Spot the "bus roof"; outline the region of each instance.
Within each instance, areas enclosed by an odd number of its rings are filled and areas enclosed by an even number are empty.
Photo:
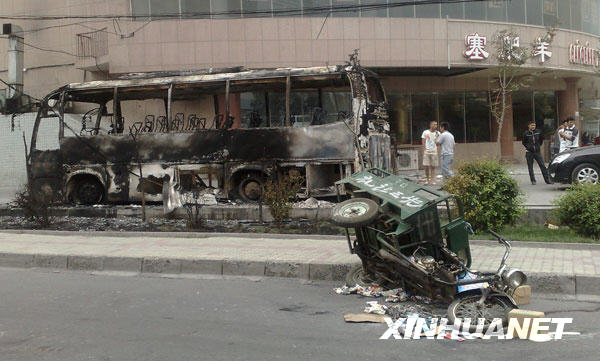
[[[116,80],[102,80],[68,84],[59,90],[113,89],[114,88],[144,86],[179,84],[185,84],[207,82],[217,82],[231,80],[245,80],[293,76],[314,76],[333,75],[343,73],[346,69],[342,66],[337,65],[335,66],[326,66],[302,68],[287,68],[265,69],[247,70],[236,72],[223,72],[213,73],[207,72],[199,74],[185,75],[161,76],[159,72],[157,77],[142,77],[138,74],[132,74]]]

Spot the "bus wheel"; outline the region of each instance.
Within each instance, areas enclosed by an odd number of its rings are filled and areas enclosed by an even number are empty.
[[[238,188],[238,193],[243,200],[248,201],[257,201],[261,199],[263,195],[263,191],[264,181],[262,177],[258,175],[254,174],[248,174],[243,177],[239,183]]]
[[[75,190],[74,199],[75,203],[80,204],[87,205],[91,205],[101,203],[103,196],[103,191],[102,186],[97,180],[90,178],[85,178],[80,180]]]

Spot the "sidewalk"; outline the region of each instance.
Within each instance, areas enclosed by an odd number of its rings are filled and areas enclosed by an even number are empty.
[[[342,280],[350,266],[359,263],[358,256],[349,254],[346,238],[336,236],[312,236],[245,234],[98,232],[93,233],[44,231],[0,231],[0,267],[46,267],[64,269],[94,271],[118,271],[177,274],[182,273],[290,277],[320,280]],[[600,245],[514,242],[508,264],[526,272],[537,292],[577,294],[600,294]],[[496,271],[505,248],[493,241],[471,241],[473,263],[472,268],[482,271]]]

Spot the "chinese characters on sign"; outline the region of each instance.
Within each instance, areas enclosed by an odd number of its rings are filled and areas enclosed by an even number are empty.
[[[579,64],[583,65],[592,66],[596,68],[600,67],[600,49],[591,48],[589,42],[587,42],[583,46],[578,39],[575,44],[569,44],[569,62],[573,64]]]
[[[535,41],[534,45],[533,54],[531,54],[535,57],[539,57],[540,64],[543,64],[546,60],[546,58],[551,58],[552,54],[552,53],[549,49],[550,43],[538,37]]]
[[[356,183],[362,184],[370,188],[374,191],[388,195],[392,197],[402,204],[409,207],[419,207],[423,206],[424,202],[423,200],[416,196],[407,196],[404,192],[396,190],[397,191],[393,191],[392,185],[386,183],[379,185],[374,185],[373,182],[374,180],[372,176],[364,176],[361,178],[356,179]],[[406,184],[398,184],[395,186],[403,188]]]
[[[489,58],[489,53],[486,49],[487,43],[487,37],[476,32],[466,36],[465,41],[466,49],[463,54],[467,59],[475,61],[485,60]],[[520,36],[507,35],[502,38],[502,46],[501,53],[497,56],[503,60],[522,62],[526,60],[524,53],[520,46]],[[571,62],[581,61],[581,64],[595,63],[600,64],[600,51],[595,49],[585,50],[581,50],[587,48],[579,46],[579,41],[576,45],[571,44],[569,52]],[[550,49],[551,41],[546,38],[539,37],[534,40],[531,56],[539,59],[539,63],[543,64],[552,57],[552,52]]]
[[[467,47],[463,55],[470,60],[483,60],[488,59],[489,53],[484,49],[487,44],[487,39],[485,36],[481,36],[477,33],[473,33],[475,34],[470,34],[465,37],[465,43]]]

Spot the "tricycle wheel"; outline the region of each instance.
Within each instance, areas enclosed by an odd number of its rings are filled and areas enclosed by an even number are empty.
[[[371,276],[367,275],[362,266],[363,265],[359,265],[349,270],[346,276],[346,286],[351,287],[358,285],[363,287],[367,287],[371,286],[375,284],[380,285],[377,280],[372,278]]]
[[[475,332],[477,328],[477,323],[479,318],[484,318],[485,322],[482,332],[486,332],[494,318],[500,318],[502,321],[502,326],[506,327],[508,323],[508,313],[516,307],[499,295],[489,295],[483,304],[478,304],[482,294],[469,294],[458,298],[451,303],[448,308],[448,320],[449,324],[454,324],[457,318],[462,321],[466,318],[470,318],[471,322],[469,332]]]
[[[367,198],[352,198],[336,205],[332,212],[332,219],[335,224],[342,227],[359,227],[371,223],[378,216],[379,206],[375,201]]]

